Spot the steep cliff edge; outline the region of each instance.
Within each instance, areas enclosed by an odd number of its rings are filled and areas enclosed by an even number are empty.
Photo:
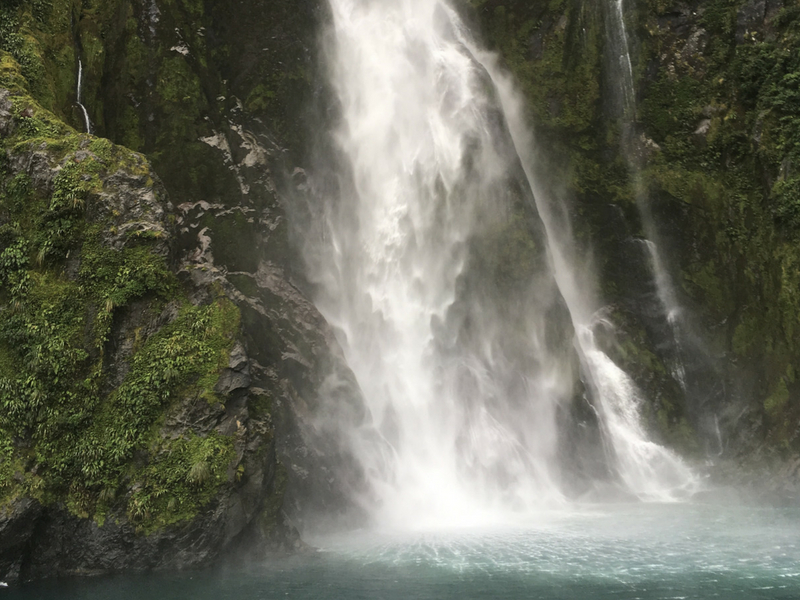
[[[716,0],[701,2],[623,2],[636,104],[630,125],[622,118],[623,82],[615,76],[625,52],[611,42],[615,2],[552,2],[548,4],[490,0],[465,0],[461,5],[516,78],[529,101],[529,116],[541,148],[539,171],[553,197],[569,205],[579,239],[596,261],[604,302],[620,329],[609,350],[648,393],[651,432],[684,451],[702,457],[724,456],[764,473],[775,469],[785,493],[798,493],[797,455],[800,450],[800,404],[797,400],[798,251],[795,213],[796,141],[798,9],[795,3]],[[676,351],[657,299],[656,283],[643,241],[642,202],[646,203],[658,231],[661,254],[689,324],[683,342],[684,381],[672,374]],[[633,137],[634,167],[624,151],[624,136]]]
[[[236,13],[224,2],[7,2],[0,11],[2,99],[2,401],[4,408],[0,432],[0,581],[70,574],[204,565],[238,543],[283,550],[300,544],[297,533],[314,514],[330,519],[354,514],[348,494],[361,486],[361,474],[334,432],[338,424],[358,424],[364,417],[358,389],[324,320],[291,280],[294,266],[275,173],[292,172],[291,159],[281,143],[298,148],[296,121],[284,116],[311,85],[301,74],[308,57],[289,41],[316,36],[314,10],[240,2]],[[95,132],[129,147],[74,131],[85,123],[75,104],[79,59],[84,87],[81,94]],[[299,66],[293,76],[271,62],[279,53]],[[269,41],[261,40],[265,26],[278,27]],[[252,27],[247,29],[229,21],[234,14]]]
[[[339,433],[366,419],[358,388],[329,329],[311,302],[286,216],[296,191],[306,187],[305,154],[316,134],[308,106],[327,107],[314,49],[327,4],[317,0],[9,0],[0,7],[0,564],[0,581],[128,569],[179,568],[207,563],[239,543],[283,549],[299,544],[296,532],[321,520],[360,518],[351,500],[364,478]],[[647,390],[649,427],[655,437],[696,457],[727,456],[761,471],[775,462],[781,491],[800,490],[798,298],[797,202],[798,10],[795,4],[738,0],[628,3],[625,11],[638,107],[634,124],[643,183],[682,304],[694,317],[696,377],[708,383],[688,395],[672,373],[673,352],[645,250],[635,179],[620,147],[624,130],[606,33],[611,2],[463,0],[459,3],[520,83],[542,148],[537,169],[553,200],[570,205],[577,241],[597,262],[604,303],[619,331],[608,336],[607,351]],[[512,288],[527,275],[521,265],[532,251],[528,231],[514,222],[479,241],[482,272],[493,272]],[[95,136],[83,135],[84,115],[75,102],[80,65],[82,97]]]

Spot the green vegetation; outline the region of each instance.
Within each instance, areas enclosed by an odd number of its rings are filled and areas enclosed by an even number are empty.
[[[216,289],[209,305],[192,306],[166,259],[167,232],[159,227],[128,227],[126,208],[117,204],[111,174],[122,173],[128,185],[162,194],[157,171],[174,205],[201,200],[233,206],[243,202],[242,186],[219,148],[209,144],[219,132],[233,145],[232,121],[277,134],[281,146],[296,148],[304,129],[296,125],[311,74],[297,32],[306,32],[310,41],[317,33],[314,13],[286,0],[241,7],[253,14],[233,14],[228,3],[193,0],[162,0],[157,22],[128,0],[10,0],[0,3],[0,88],[12,90],[15,135],[0,141],[0,312],[4,313],[0,343],[0,400],[13,410],[0,419],[0,506],[23,494],[48,502],[65,502],[73,513],[98,520],[126,515],[145,533],[190,518],[216,494],[233,458],[230,438],[187,432],[179,439],[165,433],[166,416],[191,401],[219,403],[214,387],[239,327],[239,310]],[[259,265],[254,248],[261,242],[275,258],[288,256],[288,228],[283,221],[268,240],[254,234],[259,221],[240,212],[217,220],[209,210],[215,259],[253,271]],[[83,126],[75,95],[78,60],[83,64],[83,100],[96,132],[137,152],[73,131]],[[17,162],[5,160],[7,152],[14,157],[41,153],[58,173],[48,181],[31,172],[19,174]],[[258,211],[268,205],[279,216],[273,191],[254,187],[244,200]],[[263,31],[266,17],[287,24],[285,30]],[[248,289],[259,291],[252,277],[241,276]],[[233,469],[237,481],[244,477],[243,465]]]
[[[530,120],[536,125],[538,140],[552,151],[541,160],[549,160],[548,167],[558,180],[566,183],[570,192],[579,195],[604,198],[608,201],[632,202],[634,196],[629,188],[627,164],[619,157],[609,163],[608,148],[618,145],[618,124],[603,114],[602,91],[603,53],[605,34],[602,11],[598,5],[554,0],[548,3],[504,2],[497,0],[470,0],[469,4],[477,11],[490,47],[498,52],[505,67],[511,72],[527,100]]]
[[[128,506],[128,515],[134,523],[146,523],[145,530],[152,530],[194,517],[199,506],[204,505],[214,497],[220,484],[225,481],[228,467],[235,456],[232,438],[213,433],[204,438],[191,434],[187,437],[164,441],[154,452],[154,460],[143,470],[141,478],[142,486],[135,491]]]
[[[798,6],[785,7],[765,25],[736,41],[737,14],[743,3],[715,0],[706,7],[696,23],[708,32],[708,43],[702,53],[674,63],[673,70],[662,68],[656,80],[648,85],[641,113],[642,125],[662,150],[651,162],[646,174],[651,196],[664,204],[684,208],[695,252],[681,255],[684,291],[701,306],[705,322],[727,324],[717,330],[716,344],[756,367],[764,375],[763,404],[775,442],[786,442],[795,434],[782,424],[800,415],[800,403],[793,399],[797,390],[782,377],[788,368],[800,362],[800,299],[798,295],[800,254],[797,244],[800,231],[800,189],[795,166],[800,158],[800,18]],[[679,55],[667,45],[681,43],[662,31],[647,41],[654,54]],[[705,134],[696,133],[704,122]]]
[[[147,162],[139,155],[104,140],[76,133],[22,92],[22,69],[15,69],[13,57],[1,55],[3,80],[16,84],[13,98],[14,134],[2,140],[0,174],[0,352],[0,504],[23,494],[47,503],[62,501],[77,515],[102,519],[111,511],[123,510],[145,531],[189,519],[214,496],[233,458],[232,439],[214,433],[204,436],[191,433],[177,439],[162,439],[159,423],[168,407],[185,398],[203,398],[212,403],[219,402],[214,390],[220,371],[226,366],[239,324],[239,310],[221,295],[206,306],[193,306],[185,297],[158,246],[164,243],[159,229],[130,229],[126,235],[116,232],[122,216],[106,196],[109,175],[124,174],[131,185],[154,186]],[[132,336],[128,370],[119,373],[113,363],[112,329]],[[7,157],[23,156],[37,151],[49,162],[29,174],[14,172]],[[37,181],[53,172],[52,188]],[[120,496],[120,490],[133,485],[137,492]]]
[[[576,235],[594,247],[606,302],[619,303],[626,284],[614,253],[616,221],[609,221],[605,207],[613,202],[635,235],[640,226],[634,198],[643,190],[661,218],[680,229],[680,240],[671,259],[680,269],[679,286],[708,329],[712,351],[753,366],[762,378],[752,404],[766,416],[772,443],[800,450],[800,439],[788,424],[800,418],[799,385],[784,374],[800,363],[800,89],[800,6],[794,1],[764,17],[742,0],[711,0],[690,11],[670,0],[653,0],[631,4],[626,18],[638,98],[637,128],[643,134],[641,188],[636,190],[620,145],[620,125],[609,101],[615,82],[606,81],[604,7],[596,4],[562,2],[528,3],[515,0],[463,0],[503,64],[513,73],[527,99],[540,147],[548,149],[539,159],[541,172],[565,184],[565,194],[574,203]],[[630,323],[629,339],[622,341],[627,357],[617,356],[637,373],[637,381],[658,390],[659,365],[647,359],[646,342]],[[662,386],[665,396],[655,401],[652,423],[667,437],[685,437],[679,395]],[[742,19],[757,19],[744,28]]]
[[[75,0],[6,0],[0,7],[0,50],[10,53],[19,65],[29,91],[38,103],[64,117],[71,114],[76,82],[77,56],[74,49],[73,10],[76,4]]]

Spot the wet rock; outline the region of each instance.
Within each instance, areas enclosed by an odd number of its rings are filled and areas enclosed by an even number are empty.
[[[233,300],[247,317],[214,384],[214,392],[190,389],[165,408],[157,440],[170,441],[220,435],[232,441],[234,456],[215,495],[189,520],[144,530],[126,512],[126,501],[143,488],[141,483],[126,482],[117,492],[118,498],[101,521],[72,513],[58,498],[44,506],[22,497],[0,516],[0,581],[34,580],[47,577],[161,569],[182,569],[206,565],[243,544],[263,550],[295,551],[304,547],[296,527],[311,523],[311,511],[321,519],[350,512],[353,492],[363,485],[363,477],[340,431],[325,424],[328,416],[337,415],[336,423],[356,423],[365,417],[360,393],[325,320],[290,279],[283,262],[288,253],[284,220],[275,196],[275,184],[263,167],[263,155],[253,145],[254,133],[239,135],[242,151],[241,172],[248,188],[217,204],[203,200],[183,206],[176,220],[165,188],[143,156],[130,153],[127,167],[100,172],[101,190],[93,193],[84,215],[88,222],[106,222],[100,243],[119,252],[145,240],[152,252],[165,257],[179,272],[187,296],[198,305],[208,304],[221,294]],[[114,318],[104,350],[104,395],[110,394],[125,380],[138,348],[180,317],[182,306],[174,301],[156,305],[146,297],[128,303]],[[98,158],[83,147],[58,159],[47,143],[10,156],[10,171],[28,174],[39,194],[50,194],[57,175],[66,163]],[[9,111],[8,92],[0,90],[0,127],[13,132],[16,120]],[[140,470],[159,457],[142,447],[131,461]],[[321,384],[334,372],[343,383],[334,389]],[[281,469],[291,475],[281,484],[275,480]],[[76,278],[80,263],[66,267]],[[264,511],[270,512],[269,527],[262,524]],[[262,251],[276,262],[258,257]]]
[[[15,501],[0,510],[0,581],[4,581],[9,584],[16,584],[21,578],[23,564],[30,552],[31,539],[42,511],[41,505],[33,499],[24,498]]]
[[[740,44],[755,39],[753,36],[757,36],[765,20],[767,4],[766,0],[748,0],[738,10],[736,24],[736,41]]]
[[[697,127],[693,135],[700,136],[705,136],[708,132],[711,126],[711,119],[704,119],[699,122]]]
[[[228,395],[237,390],[247,388],[251,382],[249,362],[242,343],[237,343],[231,353],[229,361],[229,367],[223,371],[216,386],[215,390],[219,393],[224,395]]]

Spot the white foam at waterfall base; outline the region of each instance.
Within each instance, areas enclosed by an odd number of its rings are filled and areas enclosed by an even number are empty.
[[[578,333],[582,354],[594,393],[594,397],[598,399],[602,425],[607,429],[606,439],[614,458],[619,473],[627,488],[641,499],[651,501],[671,501],[689,497],[696,490],[697,480],[689,468],[670,450],[649,440],[642,426],[641,406],[643,398],[628,375],[597,347],[592,329],[583,327]]]
[[[335,137],[350,174],[342,193],[331,196],[317,214],[316,237],[309,232],[306,251],[309,276],[318,286],[317,305],[334,328],[365,397],[372,419],[361,432],[352,432],[354,446],[371,480],[377,521],[390,527],[475,526],[499,521],[565,501],[558,483],[556,406],[571,397],[575,375],[572,365],[545,342],[546,313],[555,300],[545,282],[554,278],[544,264],[536,294],[532,294],[522,329],[527,338],[528,371],[509,370],[497,308],[489,296],[470,309],[482,340],[471,348],[458,346],[459,326],[447,317],[458,297],[458,282],[465,269],[468,239],[493,218],[490,192],[510,169],[497,144],[497,124],[490,119],[497,102],[473,53],[468,50],[461,25],[453,11],[436,0],[330,0],[333,12],[332,80],[343,111]],[[669,454],[647,441],[632,412],[628,419],[613,410],[601,411],[614,453],[625,482],[649,493],[664,471],[653,464]],[[623,380],[579,338],[586,368],[592,370],[597,391],[619,405],[632,397],[615,389]],[[556,267],[555,280],[570,305],[565,282],[570,276],[564,249],[548,241]],[[578,332],[581,321],[575,304],[569,306]],[[641,464],[655,468],[650,477]],[[625,467],[632,460],[638,469]]]

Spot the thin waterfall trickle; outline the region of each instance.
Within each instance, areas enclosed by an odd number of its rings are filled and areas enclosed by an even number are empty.
[[[628,163],[638,209],[645,237],[645,243],[650,260],[648,265],[652,273],[658,299],[670,329],[676,351],[671,368],[673,376],[686,393],[686,371],[681,350],[681,340],[684,334],[680,331],[682,315],[682,310],[669,273],[661,253],[659,234],[652,212],[645,184],[642,178],[642,162],[640,141],[637,136],[636,119],[636,100],[634,78],[627,31],[624,15],[624,0],[610,0],[610,24],[608,37],[613,55],[612,65],[617,67],[617,72],[612,74],[615,80],[622,84],[616,87],[620,91],[622,98],[622,132],[621,145],[624,156]]]
[[[623,113],[626,120],[635,120],[635,95],[633,69],[628,44],[628,38],[624,20],[624,11],[623,0],[611,0],[613,5],[612,12],[612,20],[614,24],[609,38],[613,51],[617,58],[618,66],[622,75],[621,80],[623,92]]]
[[[703,340],[694,331],[687,310],[682,304],[664,253],[664,238],[656,222],[644,175],[647,159],[643,147],[644,138],[637,125],[637,107],[633,71],[624,11],[624,0],[609,0],[608,37],[612,54],[612,79],[622,84],[613,87],[622,95],[621,128],[621,149],[627,162],[645,239],[643,240],[660,310],[668,330],[670,351],[664,353],[664,362],[672,377],[680,387],[698,430],[709,438],[717,438],[719,433],[717,409],[713,406],[721,391],[713,382],[720,379],[713,359]]]
[[[558,412],[586,390],[596,399],[601,428],[622,485],[643,498],[667,499],[692,481],[692,474],[674,454],[648,440],[640,422],[639,397],[628,377],[597,349],[593,336],[593,307],[582,299],[594,295],[571,262],[569,228],[559,227],[540,203],[520,140],[527,135],[523,121],[509,112],[517,94],[481,50],[474,45],[455,12],[444,2],[433,0],[330,0],[333,16],[330,76],[342,110],[334,135],[336,171],[330,189],[312,177],[311,187],[319,186],[320,205],[310,207],[313,222],[303,231],[308,272],[318,291],[314,301],[334,329],[363,392],[372,420],[352,434],[353,447],[372,483],[377,520],[393,526],[475,524],[564,503],[564,464],[559,452]]]
[[[82,101],[83,73],[82,62],[79,58],[78,63],[77,90],[76,91],[76,103],[81,110],[84,120],[86,131],[86,133],[91,134],[92,130],[91,123],[88,112]]]
[[[683,336],[679,328],[682,317],[682,310],[668,272],[662,263],[657,245],[649,239],[644,240],[650,260],[650,264],[655,280],[658,298],[667,320],[676,350],[675,357],[671,362],[670,368],[672,376],[679,384],[685,394],[687,390],[687,380],[682,341]],[[655,230],[651,235],[655,236]]]

